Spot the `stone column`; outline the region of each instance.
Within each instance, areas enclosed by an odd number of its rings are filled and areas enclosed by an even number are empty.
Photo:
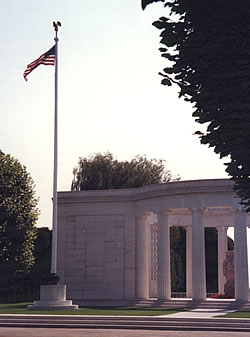
[[[136,217],[136,299],[149,299],[149,228],[147,220],[151,213],[147,213],[145,212]]]
[[[187,226],[185,227],[186,231],[186,297],[191,298],[192,298],[192,228],[191,226]]]
[[[171,299],[171,285],[170,262],[170,231],[169,216],[170,212],[164,210],[157,213],[158,217],[158,273],[157,277],[158,299],[161,300],[167,300]]]
[[[234,210],[234,229],[235,251],[235,297],[236,301],[243,302],[248,301],[248,287],[249,289],[248,280],[248,267],[247,246],[246,223],[246,213],[240,208]]]
[[[226,255],[226,251],[228,250],[227,235],[227,227],[223,226],[219,226],[221,227],[217,227],[217,231],[218,243],[217,241],[218,247],[218,293],[220,294],[224,294],[224,286],[226,282],[226,280],[223,271],[223,263],[225,259]]]
[[[203,213],[203,209],[199,208],[193,208],[192,211],[192,295],[193,301],[200,302],[206,300],[206,280],[205,259],[205,241],[204,234]]]

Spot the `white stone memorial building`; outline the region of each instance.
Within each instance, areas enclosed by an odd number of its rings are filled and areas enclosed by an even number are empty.
[[[218,234],[218,292],[223,294],[225,281],[223,273],[223,263],[227,249],[227,231],[228,227],[234,227],[235,299],[240,302],[248,301],[248,263],[246,230],[250,223],[250,216],[243,211],[233,191],[233,182],[227,179],[213,179],[207,180],[181,181],[129,189],[90,191],[58,192],[58,258],[57,265],[61,283],[67,285],[67,296],[80,305],[90,301],[118,301],[123,302],[156,299],[166,301],[171,299],[170,250],[170,226],[183,226],[186,230],[186,296],[194,301],[201,302],[206,300],[206,281],[204,227],[216,227]]]

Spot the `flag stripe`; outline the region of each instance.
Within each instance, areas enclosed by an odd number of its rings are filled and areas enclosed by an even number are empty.
[[[55,46],[53,46],[53,47],[34,61],[27,65],[27,67],[23,75],[25,80],[27,81],[27,75],[29,74],[36,68],[40,65],[42,64],[45,65],[55,65]]]

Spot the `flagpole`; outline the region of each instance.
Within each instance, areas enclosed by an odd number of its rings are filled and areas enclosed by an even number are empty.
[[[58,35],[58,26],[62,26],[60,22],[53,22],[53,26],[55,31],[55,75],[55,92],[54,115],[54,161],[53,184],[53,203],[52,226],[52,244],[51,265],[51,274],[56,275],[57,271],[57,185],[58,163],[58,40],[59,42]]]
[[[28,65],[26,70],[24,73],[24,79],[26,79],[27,75],[40,64],[50,65],[55,65],[55,89],[54,122],[54,161],[53,184],[53,204],[52,227],[52,247],[50,276],[45,284],[40,286],[40,300],[35,302],[27,308],[31,310],[43,310],[74,309],[78,309],[78,305],[72,305],[72,300],[66,300],[66,285],[62,284],[58,284],[59,278],[57,274],[57,182],[58,160],[58,119],[58,40],[58,28],[62,24],[58,21],[52,23],[55,31],[55,45],[47,52],[34,62]]]

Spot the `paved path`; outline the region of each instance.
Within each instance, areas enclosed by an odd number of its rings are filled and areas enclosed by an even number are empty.
[[[33,328],[4,328],[0,327],[0,337],[250,337],[250,333],[242,332],[223,332],[189,331],[167,331],[127,330],[122,330],[118,329],[114,330],[109,329],[105,330],[97,329],[59,329]]]
[[[215,317],[219,315],[224,315],[231,312],[233,312],[236,310],[232,310],[214,309],[195,309],[193,310],[180,312],[168,315],[157,316],[160,317],[166,317],[171,318],[169,317],[178,318],[211,318]]]

